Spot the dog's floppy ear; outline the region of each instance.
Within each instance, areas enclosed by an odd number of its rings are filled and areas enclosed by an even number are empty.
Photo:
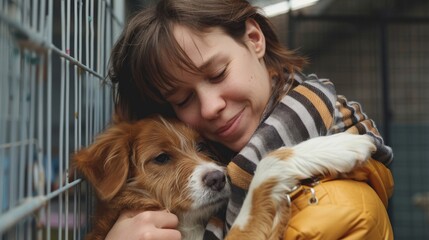
[[[101,200],[108,200],[112,199],[125,183],[128,177],[129,165],[129,158],[131,149],[131,145],[133,136],[133,132],[128,123],[121,123],[119,124],[115,124],[97,137],[93,144],[88,147],[81,150],[74,154],[73,158],[75,166],[95,188]]]

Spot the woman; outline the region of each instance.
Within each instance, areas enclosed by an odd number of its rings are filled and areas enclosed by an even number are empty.
[[[292,193],[293,203],[292,217],[285,232],[285,239],[393,239],[393,234],[385,208],[393,188],[392,176],[386,165],[392,161],[391,149],[385,145],[373,123],[361,112],[360,105],[335,94],[335,89],[329,81],[306,76],[300,73],[306,61],[280,44],[268,20],[245,0],[161,0],[156,6],[140,12],[130,20],[112,52],[110,77],[118,86],[116,98],[116,113],[120,119],[130,121],[156,114],[176,117],[196,129],[203,136],[217,146],[229,148],[229,153],[237,153],[228,165],[228,169],[234,189],[225,217],[221,214],[209,221],[205,239],[221,239],[236,216],[247,185],[251,181],[252,172],[264,153],[284,145],[291,145],[315,136],[346,131],[373,136],[378,149],[369,165],[354,172],[348,180],[325,179]],[[109,234],[107,239],[180,239],[180,233],[175,229],[178,220],[174,215],[164,211],[139,213],[131,212],[123,213]],[[319,198],[316,205],[308,206],[308,191]],[[322,224],[319,217],[325,217]]]

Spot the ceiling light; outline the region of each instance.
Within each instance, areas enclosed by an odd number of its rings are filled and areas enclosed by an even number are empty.
[[[274,4],[263,7],[263,11],[267,17],[273,17],[287,12],[290,10],[295,10],[307,7],[313,5],[319,1],[320,0],[292,0],[288,1],[284,1]]]

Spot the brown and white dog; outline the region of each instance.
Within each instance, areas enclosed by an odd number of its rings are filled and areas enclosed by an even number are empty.
[[[176,120],[167,120],[161,117],[154,117],[131,123],[117,123],[99,135],[93,144],[75,154],[73,159],[77,168],[94,187],[97,193],[98,201],[92,231],[87,235],[87,239],[104,239],[122,210],[167,210],[177,215],[179,219],[179,228],[183,239],[202,239],[206,222],[220,207],[226,203],[230,193],[230,188],[227,181],[225,167],[214,162],[212,153],[208,151],[199,135],[193,130]],[[287,194],[300,180],[319,175],[346,173],[367,160],[375,147],[370,137],[342,133],[324,137],[314,138],[290,148],[281,148],[271,153],[259,163],[242,208],[226,239],[249,239],[248,236],[255,236],[251,239],[280,239],[289,219],[289,204],[286,198]]]

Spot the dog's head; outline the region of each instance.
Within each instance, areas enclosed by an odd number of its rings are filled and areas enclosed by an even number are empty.
[[[99,198],[104,201],[109,201],[125,190],[130,191],[141,196],[154,198],[164,207],[174,212],[185,212],[191,209],[199,209],[218,205],[225,201],[229,194],[229,187],[226,181],[225,168],[214,163],[213,156],[204,144],[198,133],[176,120],[167,120],[159,117],[145,119],[134,123],[117,123],[98,136],[92,145],[76,153],[73,158],[77,168],[95,188]]]

